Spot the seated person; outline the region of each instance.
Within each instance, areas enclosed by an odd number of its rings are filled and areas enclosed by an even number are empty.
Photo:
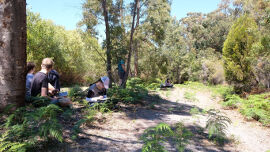
[[[169,78],[167,78],[164,84],[161,85],[161,88],[172,87],[174,86],[172,85]]]
[[[36,96],[41,95],[39,96],[45,97],[49,99],[50,99],[52,104],[58,104],[61,106],[70,106],[72,103],[70,99],[66,98],[59,98],[55,97],[53,98],[48,96],[48,91],[49,91],[48,87],[49,87],[47,74],[51,71],[54,63],[52,59],[48,58],[46,58],[42,60],[41,69],[41,71],[37,72],[34,77],[32,82],[31,89],[31,96]]]
[[[32,62],[28,62],[27,64],[27,68],[26,83],[26,97],[30,97],[31,95],[31,85],[34,75],[35,68],[35,64]]]
[[[89,86],[89,90],[88,91],[86,100],[90,102],[97,102],[99,100],[103,100],[101,99],[107,98],[107,91],[106,91],[109,87],[109,83],[110,81],[108,77],[106,76],[102,77],[101,77],[98,81],[94,83]]]
[[[57,71],[55,70],[51,70],[48,74],[48,80],[50,84],[51,84],[53,88],[58,90],[59,93],[60,89],[59,76],[59,75]]]

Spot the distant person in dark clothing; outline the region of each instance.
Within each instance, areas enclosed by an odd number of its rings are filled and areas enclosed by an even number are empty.
[[[165,82],[165,86],[168,87],[173,87],[173,85],[171,83],[170,79],[168,77]]]
[[[124,77],[126,72],[125,65],[125,63],[123,59],[121,59],[118,64],[118,68],[119,82],[120,87],[121,86],[123,82]]]
[[[61,98],[55,97],[53,98],[48,96],[49,87],[49,83],[47,74],[51,71],[54,63],[52,59],[48,58],[44,58],[41,65],[41,71],[37,72],[34,77],[32,82],[31,89],[31,96],[36,96],[41,95],[39,96],[45,97],[49,99],[50,99],[52,104],[58,104],[62,106],[68,106],[72,104],[71,100],[67,98]]]
[[[50,84],[55,88],[53,89],[57,89],[59,93],[60,89],[59,76],[59,75],[57,71],[55,70],[51,70],[48,74],[48,80]]]
[[[34,77],[35,65],[33,62],[28,62],[27,64],[27,68],[26,83],[26,97],[30,97],[31,95],[31,84]]]
[[[166,79],[164,84],[161,84],[161,88],[169,88],[173,87],[173,83],[172,85],[169,78],[168,78]]]

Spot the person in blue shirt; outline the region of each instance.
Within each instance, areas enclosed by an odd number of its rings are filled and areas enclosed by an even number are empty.
[[[31,95],[31,84],[34,77],[35,65],[33,62],[28,62],[27,64],[27,68],[26,83],[26,97],[30,97]]]
[[[125,63],[123,59],[121,59],[118,64],[118,68],[119,82],[120,87],[121,86],[123,82],[124,77],[126,72],[125,65]]]

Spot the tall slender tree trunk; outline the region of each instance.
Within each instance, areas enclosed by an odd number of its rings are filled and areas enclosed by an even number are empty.
[[[124,10],[123,5],[124,5],[123,0],[120,0],[120,12],[121,24],[121,28],[124,29],[124,11],[123,8]]]
[[[105,22],[106,32],[106,45],[107,51],[106,49],[107,61],[107,72],[108,76],[111,81],[110,82],[110,88],[112,85],[112,80],[113,82],[111,67],[111,50],[112,46],[111,48],[110,32],[109,20],[108,15],[107,4],[106,0],[102,0],[103,14]]]
[[[26,0],[0,0],[0,110],[3,110],[4,107],[9,104],[15,104],[18,106],[24,105],[25,95],[26,57]]]
[[[139,0],[133,0],[135,1],[134,6],[133,18],[132,23],[131,30],[130,39],[129,48],[128,59],[126,71],[129,71],[130,69],[130,64],[131,56],[133,49],[133,37],[135,29],[135,21],[137,6]],[[125,73],[124,82],[122,83],[122,87],[125,88],[126,86],[126,82],[128,78],[129,72],[127,72]]]
[[[137,38],[135,41],[134,56],[134,76],[137,77],[138,75],[138,48],[139,46]],[[140,1],[138,1],[137,6],[137,20],[135,28],[137,28],[139,26],[140,14]]]

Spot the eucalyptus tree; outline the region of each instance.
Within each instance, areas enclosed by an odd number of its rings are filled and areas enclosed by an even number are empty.
[[[86,30],[94,36],[98,33],[96,29],[99,24],[104,24],[105,26],[105,30],[106,38],[105,42],[106,54],[107,73],[110,79],[113,80],[112,73],[112,54],[111,52],[113,47],[112,44],[111,36],[112,28],[116,25],[120,24],[120,17],[119,19],[120,13],[121,15],[120,10],[118,6],[123,3],[118,1],[108,0],[86,0],[83,5],[82,7],[83,11],[83,19],[81,23],[85,25],[86,25]]]
[[[25,90],[26,61],[26,0],[1,0],[0,3],[0,111],[4,107],[9,104],[15,104],[20,105],[24,104]]]

